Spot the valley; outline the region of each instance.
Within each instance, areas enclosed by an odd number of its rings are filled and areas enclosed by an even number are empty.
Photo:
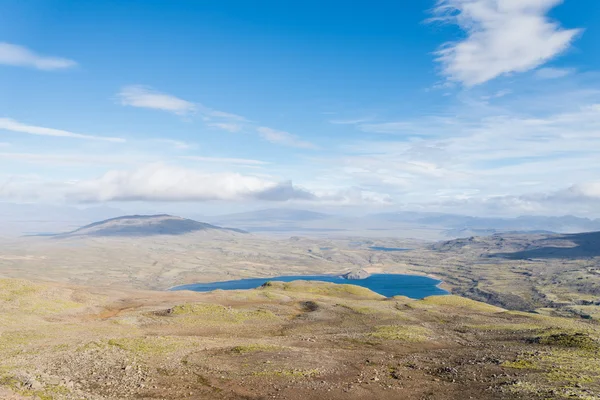
[[[597,358],[600,354],[600,316],[597,235],[510,234],[432,242],[413,239],[351,237],[273,237],[157,216],[144,219],[128,217],[92,225],[76,234],[4,239],[0,248],[0,381],[4,398],[56,400],[87,399],[363,399],[465,399],[596,399],[600,394]],[[453,295],[414,300],[401,296],[387,298],[358,286],[306,281],[273,282],[253,290],[198,293],[184,291],[168,292],[169,287],[185,284],[288,275],[337,275],[362,270],[371,273],[400,273],[436,276]],[[164,232],[172,223],[195,228],[188,232]]]

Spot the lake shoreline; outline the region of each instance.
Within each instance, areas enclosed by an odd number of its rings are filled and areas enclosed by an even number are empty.
[[[298,281],[316,281],[364,287],[385,297],[404,296],[417,299],[438,295],[447,295],[452,293],[442,287],[444,281],[429,276],[410,274],[389,274],[381,273],[372,275],[363,279],[348,279],[338,275],[307,275],[249,278],[226,281],[180,285],[169,288],[168,291],[184,291],[207,292],[218,290],[245,290],[256,289],[266,282],[273,281],[289,282]]]

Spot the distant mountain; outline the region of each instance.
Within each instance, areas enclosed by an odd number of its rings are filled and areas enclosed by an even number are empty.
[[[548,232],[569,233],[592,231],[600,231],[600,220],[569,216],[552,217],[546,216],[522,216],[514,218],[498,218],[476,217],[452,214],[417,212],[396,212],[390,213],[373,214],[368,217],[383,222],[408,223],[431,227],[439,227],[447,230],[446,235],[453,235],[462,231],[467,232],[471,231],[478,234],[491,234],[499,232],[517,231],[521,232],[544,231]]]
[[[447,230],[442,232],[443,235],[452,238],[461,238],[477,236],[489,236],[497,234],[555,234],[556,232],[549,231],[545,230],[521,230],[523,231],[515,230],[506,230],[506,231],[495,229],[479,229],[463,228],[461,229],[453,229]]]
[[[600,257],[600,232],[588,232],[584,233],[561,235],[550,235],[533,243],[521,251],[505,253],[498,253],[493,256],[514,259],[559,259],[564,258],[575,259]]]
[[[210,218],[211,221],[218,221],[263,222],[294,222],[313,221],[327,219],[332,217],[331,215],[322,213],[305,210],[295,209],[278,208],[274,209],[268,209],[232,214],[222,215]]]
[[[102,221],[90,224],[68,233],[53,236],[58,237],[87,236],[133,236],[137,237],[161,235],[179,235],[201,231],[226,231],[240,233],[247,233],[239,229],[225,228],[184,218],[163,214],[161,215],[141,215],[123,216]]]
[[[471,237],[439,242],[429,247],[433,250],[445,252],[466,253],[476,253],[481,256],[498,257],[512,259],[554,259],[567,258],[572,259],[600,257],[600,232],[586,232],[574,234],[510,234],[506,233],[483,237]]]
[[[291,234],[312,235],[323,235],[332,234],[341,235],[406,237],[430,240],[477,236],[488,236],[500,233],[520,232],[533,233],[571,233],[591,231],[600,231],[600,220],[596,220],[571,216],[554,217],[540,216],[524,216],[513,218],[478,217],[444,213],[408,211],[370,214],[365,216],[337,215],[299,209],[285,208],[277,208],[209,217],[205,221],[218,225],[236,226],[251,232],[257,232],[281,235]]]

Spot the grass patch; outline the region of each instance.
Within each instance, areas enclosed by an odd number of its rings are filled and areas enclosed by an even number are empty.
[[[208,321],[230,323],[241,323],[250,320],[277,320],[278,318],[275,314],[267,310],[238,310],[233,308],[215,304],[201,303],[187,304],[177,306],[172,309],[172,315],[181,317],[191,321],[200,319],[204,322]]]
[[[33,392],[35,396],[41,400],[55,400],[62,399],[69,395],[71,391],[65,387],[60,385],[51,385],[42,390]]]
[[[443,296],[431,296],[421,300],[411,303],[410,306],[416,308],[420,308],[423,306],[447,306],[472,310],[487,313],[497,313],[505,311],[504,309],[484,303],[453,295],[447,295]]]
[[[380,295],[366,288],[358,286],[346,284],[335,284],[327,282],[311,281],[300,281],[286,282],[270,281],[264,284],[260,290],[282,290],[288,292],[292,292],[305,293],[330,297],[339,297],[348,298],[346,297],[365,299],[376,299],[378,300],[385,299],[385,296]]]
[[[474,325],[467,325],[468,328],[479,330],[490,331],[512,331],[516,332],[525,331],[535,331],[542,330],[546,327],[534,324],[518,323],[515,324],[496,324]]]
[[[176,351],[186,347],[188,342],[176,337],[156,336],[158,337],[146,337],[124,338],[111,339],[107,342],[109,346],[114,346],[137,355],[164,355],[176,352]]]
[[[412,342],[423,342],[430,339],[431,331],[426,328],[418,326],[402,325],[383,325],[375,327],[375,332],[370,333],[369,336],[376,339],[393,340]]]
[[[0,300],[8,302],[14,301],[22,297],[34,294],[42,290],[41,285],[35,285],[29,282],[20,280],[12,279],[0,279]]]
[[[28,304],[22,307],[22,311],[38,315],[42,315],[53,314],[76,309],[83,307],[83,304],[78,303],[71,301],[58,299],[54,300],[38,299],[32,299]]]
[[[571,348],[576,348],[586,350],[600,350],[600,344],[595,340],[591,338],[588,334],[582,333],[560,333],[537,337],[531,341],[544,345],[557,346]]]
[[[509,368],[516,369],[537,369],[537,366],[532,361],[525,359],[517,359],[519,360],[511,361],[507,361],[503,363],[502,362],[502,366]]]
[[[563,330],[568,330],[584,332],[593,330],[592,326],[588,323],[577,319],[560,317],[550,316],[517,311],[506,311],[503,315],[510,316],[525,317],[530,320],[534,321],[539,324],[549,328],[557,328]]]
[[[556,347],[551,351],[543,353],[538,356],[539,363],[547,369],[546,376],[549,381],[560,384],[566,387],[573,387],[598,382],[600,379],[600,365],[598,361],[599,354],[597,350],[591,351],[576,347]]]
[[[59,313],[65,311],[79,308],[84,306],[84,304],[65,299],[71,293],[50,288],[43,285],[35,284],[26,281],[10,279],[0,279],[0,309],[17,311],[23,313],[37,315],[45,315]]]

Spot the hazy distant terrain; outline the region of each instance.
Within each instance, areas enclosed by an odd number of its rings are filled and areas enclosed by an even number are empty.
[[[316,237],[342,237],[355,236],[375,238],[393,237],[406,239],[411,238],[433,241],[454,238],[473,236],[483,236],[511,232],[546,233],[573,233],[595,231],[600,231],[600,220],[570,216],[554,217],[526,216],[514,218],[487,218],[438,213],[416,212],[392,212],[363,215],[345,215],[299,209],[275,208],[223,215],[207,216],[201,213],[185,212],[179,216],[220,226],[236,228],[252,232],[284,237],[295,235],[304,235]],[[63,206],[59,207],[0,203],[0,218],[3,222],[0,227],[0,236],[17,236],[30,234],[67,232],[100,220],[119,217],[127,213],[116,208],[102,207],[79,208]]]
[[[415,212],[401,212],[372,214],[364,216],[343,216],[293,209],[273,209],[211,217],[206,217],[209,221],[219,224],[227,224],[254,232],[263,232],[284,234],[302,233],[316,235],[383,237],[389,236],[430,240],[471,236],[483,236],[506,232],[551,233],[570,233],[600,230],[600,221],[571,216],[555,217],[544,217],[526,216],[514,218],[486,218],[437,213]]]
[[[107,206],[97,207],[80,208],[65,206],[55,206],[35,204],[24,204],[4,203],[0,202],[0,236],[20,236],[29,234],[52,233],[70,231],[93,222],[120,216],[124,214],[121,210]]]
[[[268,237],[258,234],[248,234],[236,229],[227,229],[204,223],[165,215],[153,216],[122,217],[98,222],[78,229],[70,233],[52,236],[26,237],[5,240],[0,247],[0,274],[13,277],[29,277],[34,270],[39,278],[82,284],[111,285],[144,289],[164,289],[181,284],[247,277],[261,277],[310,274],[339,274],[363,267],[372,267],[374,271],[394,266],[390,253],[369,251],[370,246],[413,248],[425,246],[425,242],[405,239],[384,239],[338,238],[327,239],[303,237]]]

